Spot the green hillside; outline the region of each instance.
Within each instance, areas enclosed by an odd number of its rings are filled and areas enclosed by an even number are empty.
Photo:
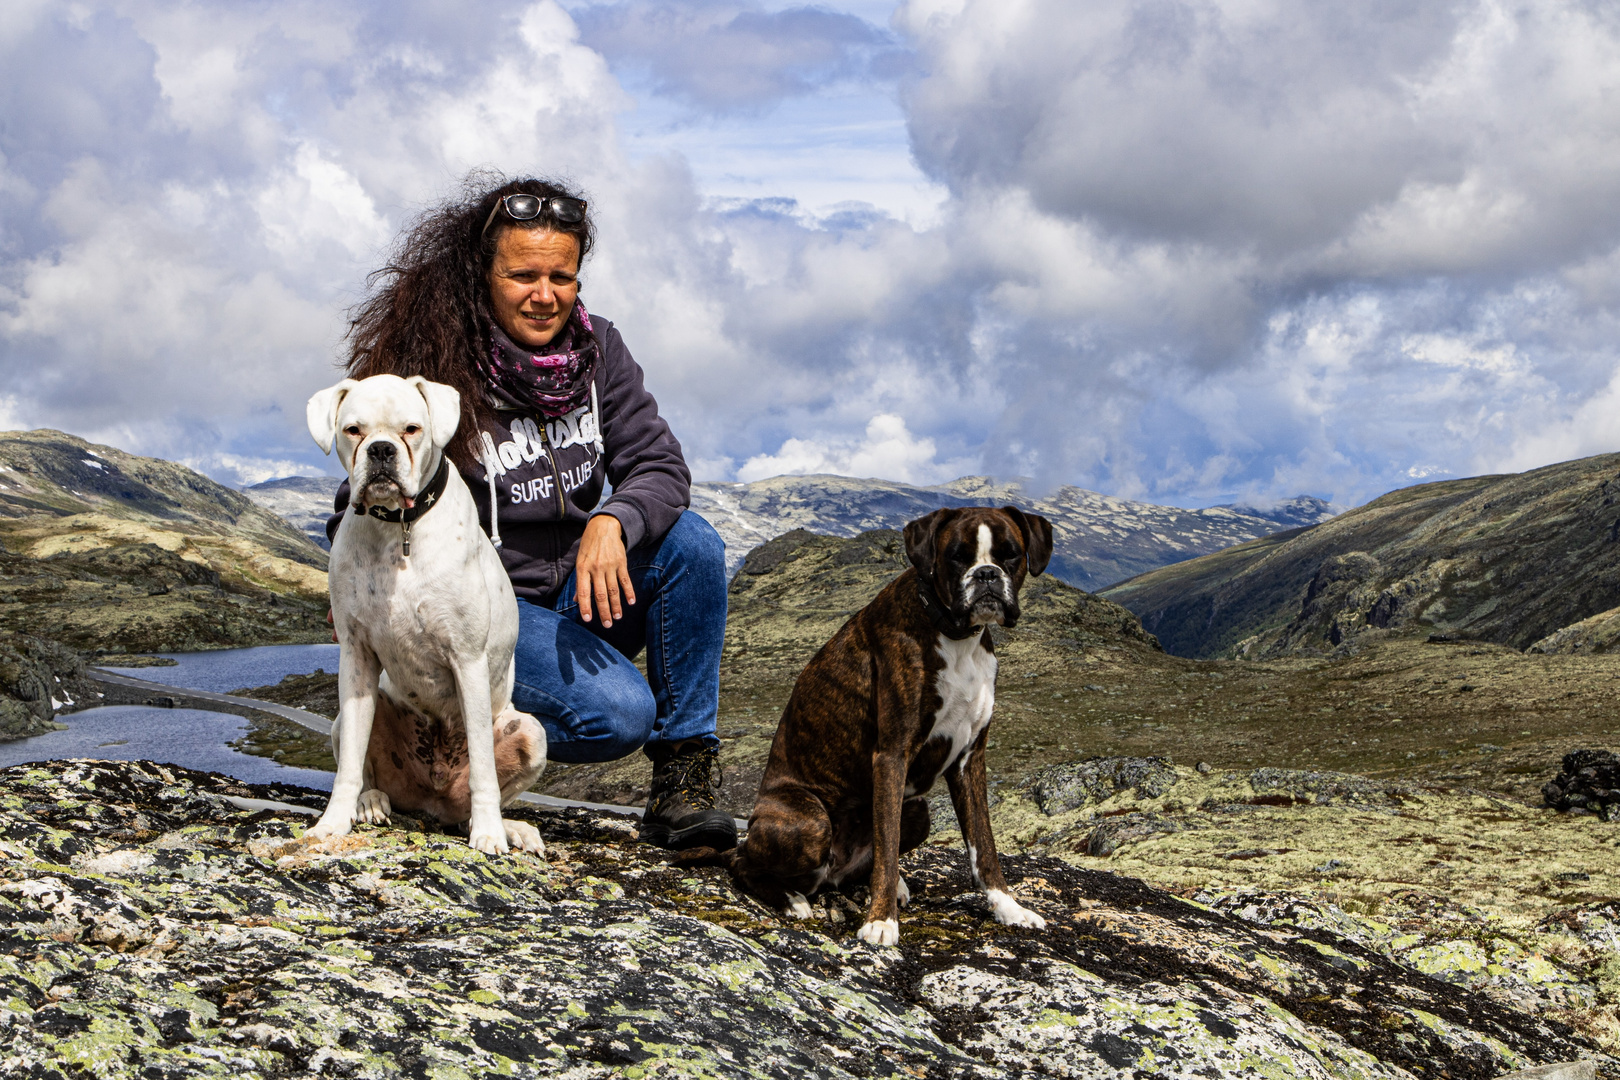
[[[1135,612],[1170,652],[1188,657],[1315,655],[1378,635],[1421,633],[1525,648],[1567,626],[1620,605],[1620,455],[1609,454],[1516,474],[1425,484],[1399,490],[1317,526],[1265,538],[1141,575],[1102,592]]]

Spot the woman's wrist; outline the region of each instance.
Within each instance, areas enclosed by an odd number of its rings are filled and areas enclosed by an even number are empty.
[[[587,522],[587,530],[605,528],[609,526],[597,524],[601,522],[606,521],[617,527],[616,533],[618,540],[628,548],[627,535],[622,521],[614,514],[609,511],[602,510],[594,513]]]

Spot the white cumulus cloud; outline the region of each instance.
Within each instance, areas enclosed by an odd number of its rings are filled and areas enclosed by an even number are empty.
[[[1291,5],[1240,0],[911,0],[883,13],[712,0],[695,5],[492,0],[476,13],[424,0],[358,3],[90,0],[0,8],[0,372],[6,423],[54,426],[242,478],[255,468],[327,468],[301,428],[304,398],[336,377],[346,315],[402,226],[476,167],[571,177],[588,191],[601,233],[582,295],[619,326],[695,467],[712,480],[818,470],[929,482],[980,470],[1164,501],[1213,502],[1313,493],[1347,504],[1424,476],[1504,469],[1615,447],[1620,317],[1620,23],[1603,6],[1566,0]],[[806,207],[778,197],[714,199],[682,150],[683,120],[633,154],[620,124],[650,97],[728,128],[768,172],[773,122],[854,86],[899,100],[911,144],[893,177],[920,167],[938,210],[905,217],[866,204]],[[853,151],[827,155],[824,188],[864,167]]]
[[[883,478],[928,485],[961,476],[972,468],[968,460],[940,462],[933,438],[918,438],[908,430],[904,418],[894,414],[879,414],[871,419],[861,437],[790,438],[773,454],[755,455],[736,472],[738,480],[746,482],[779,475],[831,474],[865,478]]]

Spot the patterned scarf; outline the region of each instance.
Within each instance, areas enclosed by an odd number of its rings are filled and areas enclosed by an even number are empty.
[[[480,359],[479,367],[492,396],[500,403],[519,410],[536,410],[549,419],[557,419],[588,402],[599,349],[585,305],[576,298],[571,314],[557,336],[538,354],[514,343],[498,324],[492,323],[489,357]]]

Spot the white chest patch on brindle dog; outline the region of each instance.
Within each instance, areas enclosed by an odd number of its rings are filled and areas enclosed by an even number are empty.
[[[939,773],[930,779],[929,785],[908,784],[905,793],[909,797],[930,786],[952,765],[966,762],[966,752],[976,741],[992,717],[998,661],[992,652],[984,648],[978,635],[955,641],[940,633],[937,639],[937,649],[946,666],[936,673],[935,688],[942,702],[935,715],[933,729],[929,739],[949,740],[950,749],[943,759]]]

